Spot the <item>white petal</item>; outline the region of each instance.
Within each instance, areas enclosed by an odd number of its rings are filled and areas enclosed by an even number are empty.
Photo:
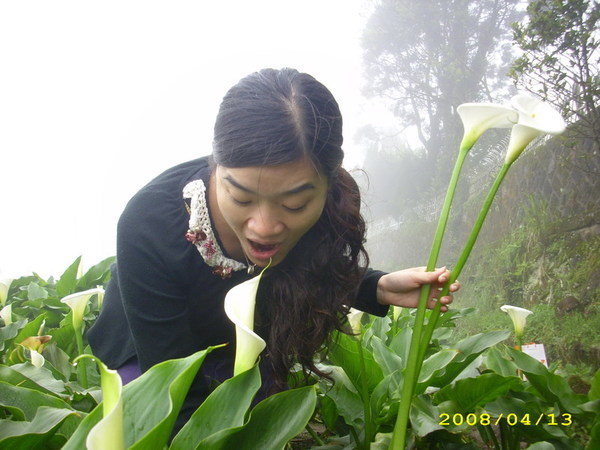
[[[72,309],[73,313],[73,319],[74,325],[80,326],[83,320],[83,316],[87,305],[90,298],[94,295],[103,295],[105,291],[101,288],[94,288],[84,291],[75,293],[67,296],[61,299],[61,302],[66,304]]]
[[[43,366],[45,362],[45,358],[38,352],[37,351],[32,349],[30,352],[31,362],[35,367],[39,368]]]
[[[0,316],[3,320],[5,326],[10,325],[12,322],[12,304],[9,304],[0,310]]]
[[[457,111],[463,123],[464,129],[464,136],[461,144],[461,148],[466,146],[470,148],[481,135],[490,128],[507,128],[512,126],[518,121],[518,114],[516,110],[510,107],[491,103],[466,103],[458,106]]]
[[[257,292],[260,280],[264,271],[264,269],[261,274],[234,287],[226,294],[224,305],[226,314],[235,325],[236,333],[236,351],[234,369],[234,375],[241,373],[253,367],[259,355],[266,346],[265,341],[253,331],[254,325],[254,315]]]
[[[96,358],[101,376],[101,385],[103,397],[103,418],[90,430],[86,439],[86,446],[88,450],[98,450],[111,449],[120,450],[125,448],[124,439],[123,416],[122,381],[116,370],[109,369],[100,361]]]
[[[526,126],[537,129],[541,133],[556,135],[565,131],[566,124],[559,112],[549,104],[533,97],[522,94],[518,94],[511,99],[511,104],[519,113],[519,123]]]
[[[0,274],[0,306],[4,306],[6,303],[8,292],[13,279],[4,274]]]
[[[513,323],[517,336],[522,336],[526,322],[527,316],[532,315],[532,311],[522,308],[509,305],[503,305],[500,309],[504,312],[508,313]]]

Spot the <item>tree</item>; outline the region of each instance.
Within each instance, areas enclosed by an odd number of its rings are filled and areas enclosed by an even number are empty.
[[[600,81],[599,68],[600,56],[598,50],[599,37],[598,22],[600,18],[600,4],[594,0],[535,0],[527,7],[527,18],[521,23],[513,24],[514,40],[525,53],[513,63],[510,74],[516,85],[530,92],[541,95],[543,99],[560,109],[567,121],[573,123],[571,128],[578,136],[592,138],[598,146],[600,135]]]
[[[462,103],[483,100],[493,100],[509,80],[500,76],[507,70],[510,63],[510,25],[520,17],[516,7],[520,0],[431,0],[424,2],[409,0],[380,0],[375,6],[366,26],[363,36],[364,59],[368,81],[365,90],[367,95],[387,97],[393,102],[395,113],[406,126],[414,126],[425,150],[428,163],[433,170],[430,174],[443,175],[451,169],[454,152],[442,153],[443,148],[455,148],[463,129],[455,113],[455,107]],[[442,173],[434,168],[439,164],[446,169]]]

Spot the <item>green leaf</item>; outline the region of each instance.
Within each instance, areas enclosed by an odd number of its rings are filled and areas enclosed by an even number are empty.
[[[505,357],[497,346],[495,346],[488,349],[485,355],[485,364],[487,368],[501,375],[508,376],[514,376],[517,372],[517,367],[514,362],[510,360]]]
[[[201,440],[221,430],[241,426],[254,396],[261,385],[259,368],[257,364],[253,368],[225,381],[216,388],[195,412],[173,440],[170,447],[171,450],[179,449],[184,450],[195,448]]]
[[[213,450],[229,450],[238,448],[246,450],[283,449],[286,443],[303,430],[313,414],[316,403],[316,397],[315,386],[307,386],[301,388],[285,391],[272,396],[259,403],[252,411],[247,423],[241,427],[225,430],[212,435],[201,442],[197,448],[209,448]]]
[[[540,394],[545,400],[552,404],[558,403],[562,409],[575,414],[582,412],[579,406],[587,401],[587,396],[583,395],[575,394],[570,387],[566,379],[558,375],[552,373],[540,362],[536,359],[518,350],[507,347],[508,352],[516,364],[524,373],[531,384]]]
[[[422,395],[413,398],[410,414],[410,419],[414,432],[421,437],[437,430],[443,429],[444,427],[440,425],[440,413],[437,407],[431,403],[431,397]]]
[[[123,389],[123,415],[126,447],[147,450],[157,449],[162,450],[167,443],[184,399],[195,376],[207,353],[217,347],[210,347],[185,358],[169,360],[156,365],[128,384]],[[85,441],[88,433],[102,418],[102,403],[84,419],[76,431],[63,448],[63,450],[78,450],[85,447]]]
[[[342,382],[336,381],[334,385],[328,390],[324,392],[326,396],[333,400],[337,408],[339,414],[349,426],[356,427],[358,423],[363,424],[364,408],[363,403],[358,393],[351,390]]]
[[[429,382],[429,386],[443,387],[449,384],[479,356],[482,352],[504,340],[510,336],[510,331],[502,330],[482,333],[468,337],[458,342],[454,347],[459,352],[450,363],[441,371],[433,375]]]
[[[442,349],[423,361],[423,364],[419,376],[418,383],[427,383],[429,379],[443,372],[445,368],[459,353],[459,351],[455,349]]]
[[[402,328],[393,338],[390,347],[394,353],[400,357],[402,361],[407,361],[410,348],[410,344],[412,336],[412,328]]]
[[[55,378],[50,370],[43,367],[35,367],[29,362],[24,362],[26,363],[12,365],[11,369],[18,372],[38,385],[55,394],[61,394],[65,392],[65,383]]]
[[[21,329],[27,324],[27,320],[25,319],[17,322],[14,322],[4,327],[0,328],[0,351],[3,351],[13,340],[18,334]]]
[[[452,401],[457,408],[455,412],[466,414],[474,411],[478,407],[482,407],[486,404],[504,395],[511,390],[520,390],[522,382],[518,377],[506,377],[493,373],[487,373],[474,378],[468,378],[460,380],[453,384],[443,388],[434,395],[434,402],[437,404],[447,401]]]
[[[383,374],[382,370],[374,359],[370,351],[363,347],[363,353],[365,370],[363,371],[357,346],[357,341],[353,338],[339,332],[330,347],[329,357],[334,364],[342,367],[358,391],[362,390],[361,389],[363,377],[365,379],[370,393],[383,378]]]
[[[373,336],[371,340],[371,345],[373,349],[373,357],[382,370],[384,375],[388,375],[404,367],[403,360],[388,347],[384,343],[378,336]]]
[[[11,407],[18,408],[23,414],[25,420],[32,421],[38,408],[42,406],[46,406],[56,408],[72,409],[69,404],[58,398],[33,389],[17,386],[1,381],[0,382],[0,405],[6,407]]]
[[[0,365],[0,379],[12,385],[25,387],[48,394],[53,395],[59,397],[56,393],[52,391],[47,389],[21,373],[13,368],[4,365]]]
[[[29,300],[44,299],[48,297],[48,291],[45,289],[41,287],[35,282],[31,282],[28,286],[27,291],[27,295]]]
[[[81,261],[81,256],[79,256],[65,271],[57,282],[56,285],[56,292],[58,297],[64,297],[74,292],[77,281],[77,276],[79,268]]]
[[[4,450],[38,449],[45,448],[44,444],[50,440],[61,425],[69,416],[75,416],[80,414],[75,411],[61,408],[60,409],[43,406],[38,409],[35,416],[31,422],[0,420],[0,447]]]
[[[113,255],[112,257],[107,258],[90,268],[77,282],[75,287],[75,291],[82,291],[94,288],[100,285],[104,285],[109,281],[111,272],[110,271],[112,265],[116,259]]]

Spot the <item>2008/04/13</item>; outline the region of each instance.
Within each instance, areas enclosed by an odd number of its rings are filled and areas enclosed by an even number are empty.
[[[493,424],[497,426],[504,417],[507,424],[511,426],[518,424],[527,426],[532,425],[540,425],[544,424],[558,426],[558,425],[569,426],[572,424],[572,415],[567,413],[561,415],[540,413],[536,418],[532,419],[530,414],[525,414],[521,417],[514,413],[510,413],[505,416],[501,413],[497,418],[493,418],[490,414],[485,413],[481,414],[470,413],[466,415],[459,413],[451,414],[443,413],[438,417],[440,418],[439,425],[446,426],[454,425],[459,426],[465,423],[471,427],[478,424],[484,426]]]

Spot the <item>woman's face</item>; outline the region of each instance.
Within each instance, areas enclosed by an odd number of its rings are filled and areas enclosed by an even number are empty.
[[[317,222],[322,212],[326,201],[328,185],[326,177],[320,175],[308,158],[276,166],[233,168],[217,166],[215,174],[216,196],[218,207],[223,218],[237,238],[246,257],[253,263],[265,267],[272,258],[272,266],[279,264],[307,231]]]

